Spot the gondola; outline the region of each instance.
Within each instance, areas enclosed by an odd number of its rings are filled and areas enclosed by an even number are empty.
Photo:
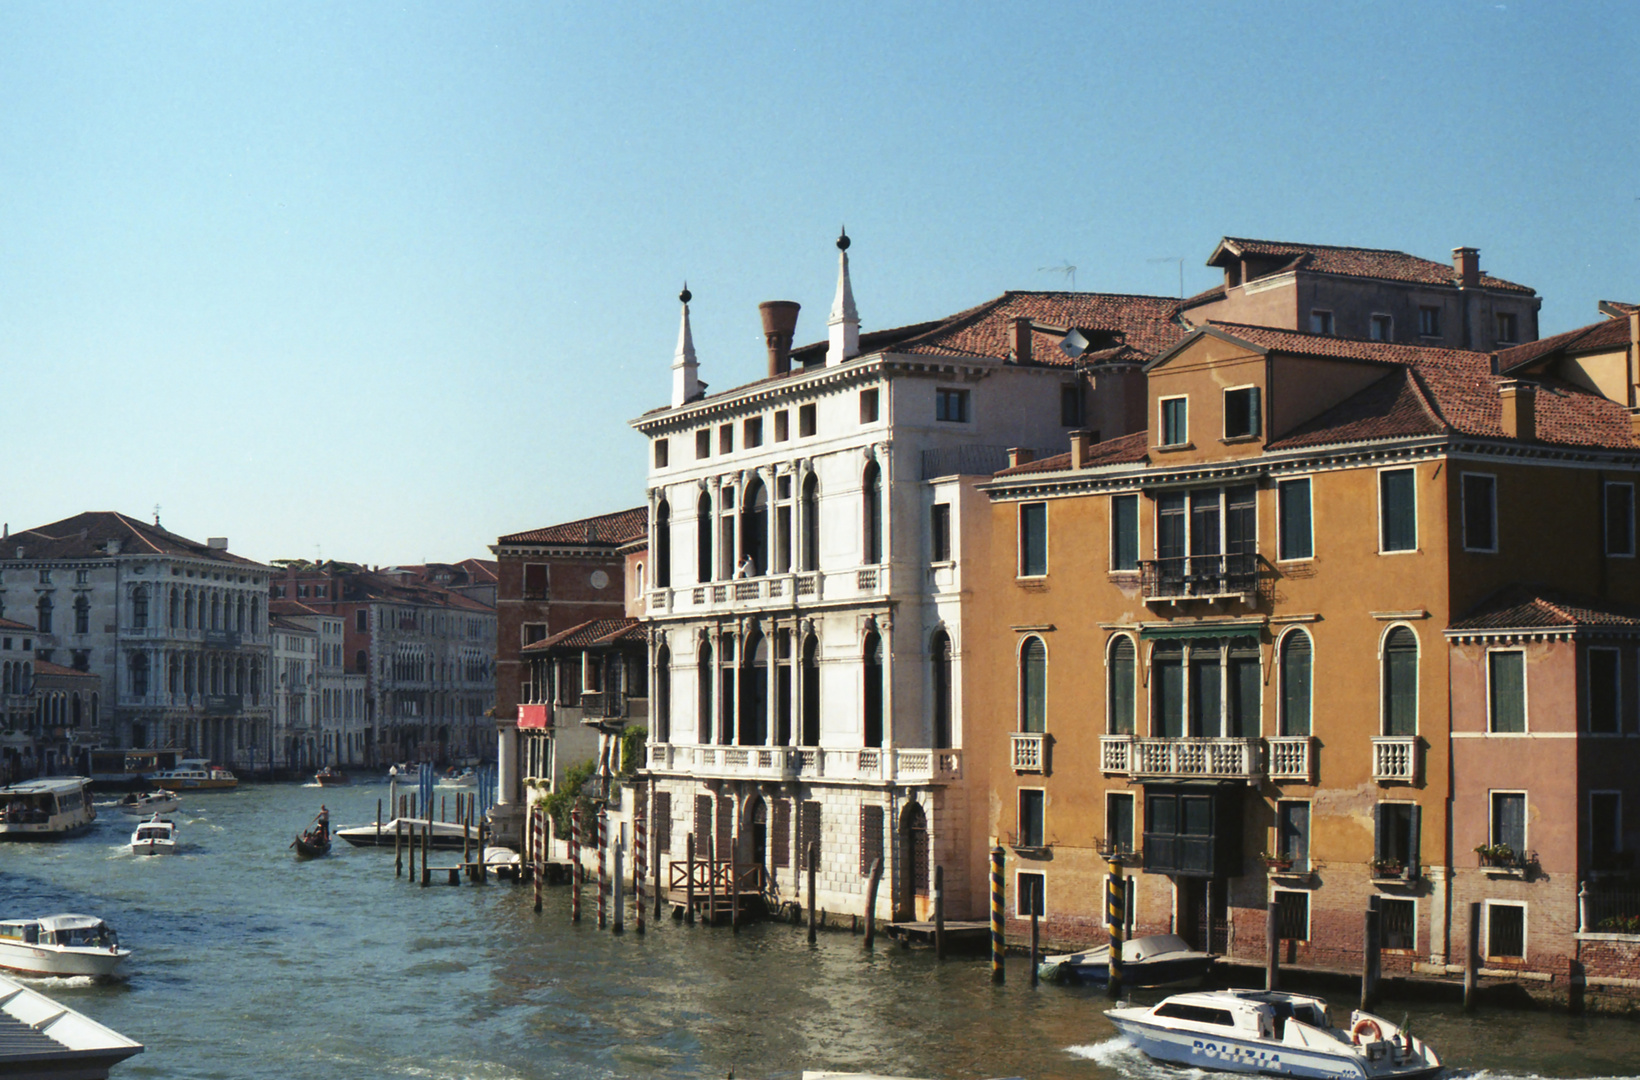
[[[328,810],[322,807],[320,814],[316,818],[314,824],[295,839],[290,846],[295,850],[298,858],[311,858],[327,855],[331,848],[331,839]]]

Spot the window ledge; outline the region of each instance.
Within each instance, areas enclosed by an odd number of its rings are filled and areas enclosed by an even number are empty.
[[[1158,444],[1150,449],[1160,453],[1166,453],[1186,451],[1197,449],[1192,442],[1187,442],[1178,444]]]
[[[1222,445],[1231,445],[1255,442],[1263,437],[1258,434],[1247,434],[1249,435],[1229,436],[1224,437],[1219,440]]]

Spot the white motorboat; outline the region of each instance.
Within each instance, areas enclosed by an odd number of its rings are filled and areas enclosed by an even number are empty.
[[[68,836],[88,828],[97,816],[89,795],[89,779],[82,777],[59,777],[34,780],[0,788],[0,840],[26,840],[55,839]]]
[[[142,818],[149,818],[156,814],[164,814],[175,813],[180,807],[180,797],[173,792],[161,789],[146,793],[130,793],[115,805],[123,813]]]
[[[377,846],[392,849],[395,845],[395,831],[399,830],[403,843],[420,846],[424,827],[429,824],[427,819],[405,817],[383,822],[379,827],[375,824],[337,829],[333,835],[357,847]],[[442,850],[461,850],[465,844],[476,845],[479,837],[477,827],[468,827],[464,833],[461,823],[431,821],[430,847]]]
[[[1122,944],[1121,971],[1123,985],[1138,988],[1178,988],[1199,986],[1209,972],[1216,958],[1213,954],[1194,950],[1183,938],[1172,934],[1159,934],[1135,938]],[[1078,953],[1049,956],[1042,959],[1038,968],[1041,980],[1103,985],[1108,983],[1110,946],[1106,944]]]
[[[79,976],[106,977],[113,975],[131,953],[119,946],[116,932],[99,917],[65,913],[34,919],[0,920],[0,968],[36,976]]]
[[[174,854],[177,850],[176,826],[173,822],[161,819],[157,814],[149,820],[139,823],[131,838],[130,844],[133,855],[155,855]]]
[[[459,772],[452,772],[439,778],[434,786],[448,788],[472,788],[477,786],[478,778],[477,773],[470,768]]]
[[[1388,1020],[1360,1011],[1352,1012],[1348,1029],[1333,1028],[1325,999],[1279,991],[1225,990],[1172,995],[1152,1007],[1128,1005],[1109,1009],[1105,1014],[1131,1043],[1154,1060],[1201,1069],[1335,1080],[1430,1077],[1443,1067],[1433,1049]]]
[[[238,781],[234,774],[227,768],[211,765],[207,759],[181,759],[174,768],[149,774],[145,779],[149,782],[171,790],[231,790],[237,787]]]
[[[0,975],[0,1075],[19,1077],[81,1077],[87,1080],[106,1080],[114,1065],[144,1050],[142,1045],[94,1021],[88,1017],[12,979]]]

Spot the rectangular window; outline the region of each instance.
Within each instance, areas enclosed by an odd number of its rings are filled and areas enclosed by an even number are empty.
[[[1279,939],[1305,941],[1309,940],[1309,921],[1310,895],[1307,891],[1293,890],[1276,890],[1273,895],[1278,907],[1277,923]]]
[[[789,437],[789,413],[785,409],[774,413],[774,441],[779,442],[787,441]]]
[[[1276,847],[1274,854],[1290,860],[1294,870],[1301,872],[1309,870],[1308,844],[1309,840],[1310,802],[1282,800],[1277,802]]]
[[[802,802],[800,810],[799,866],[806,869],[808,864],[810,843],[819,845],[821,838],[821,803],[816,800]]]
[[[968,405],[970,392],[964,389],[938,388],[936,392],[936,421],[967,423],[969,417]]]
[[[1524,682],[1524,652],[1515,650],[1488,652],[1489,682],[1489,729],[1492,733],[1517,734],[1526,732],[1526,700]]]
[[[1040,848],[1045,846],[1044,814],[1045,810],[1045,794],[1042,790],[1022,789],[1019,793],[1019,806],[1018,829],[1015,846],[1027,848]]]
[[[1039,873],[1021,872],[1016,875],[1016,898],[1015,911],[1016,917],[1027,918],[1034,914],[1039,917],[1045,917],[1045,875]]]
[[[1381,552],[1415,551],[1417,547],[1417,528],[1415,502],[1414,469],[1385,469],[1379,473],[1380,493]]]
[[[1111,508],[1110,569],[1114,571],[1130,571],[1139,569],[1139,518],[1137,493],[1111,496],[1110,504]]]
[[[704,428],[696,431],[695,455],[697,459],[704,459],[710,457],[710,429]]]
[[[724,454],[732,453],[734,449],[734,424],[724,424],[719,427],[718,434],[718,445],[719,453]]]
[[[817,430],[817,406],[811,403],[799,406],[799,437],[810,437],[815,435]]]
[[[368,614],[366,609],[361,608],[356,610],[355,615],[355,631],[358,633],[363,633],[367,631],[367,622]]]
[[[1464,473],[1462,479],[1461,491],[1465,549],[1470,551],[1497,552],[1496,519],[1496,480],[1491,475]]]
[[[859,415],[861,424],[877,423],[879,414],[879,393],[876,388],[861,390],[859,397]]]
[[[1593,791],[1589,797],[1589,838],[1592,869],[1598,870],[1610,868],[1617,860],[1613,857],[1622,851],[1621,793],[1616,791]]]
[[[1619,651],[1611,648],[1589,648],[1587,654],[1587,728],[1591,733],[1616,734],[1620,731],[1621,704]]]
[[[1626,483],[1607,483],[1604,490],[1604,542],[1606,555],[1631,556],[1635,553],[1634,534],[1634,485]]]
[[[1060,400],[1061,406],[1061,425],[1067,427],[1079,427],[1083,422],[1082,392],[1079,384],[1066,384],[1061,386]]]
[[[791,856],[792,838],[791,834],[792,816],[792,802],[788,799],[779,799],[774,801],[772,827],[770,839],[771,856],[773,867],[781,869],[791,866]]]
[[[672,832],[671,797],[669,792],[656,792],[653,803],[653,830],[656,849],[665,854],[671,854]]]
[[[1497,342],[1501,344],[1514,343],[1518,341],[1517,318],[1516,314],[1511,312],[1500,312],[1496,314]]]
[[[546,600],[548,596],[548,566],[544,564],[527,564],[524,568],[523,599],[528,600]]]
[[[1160,406],[1161,436],[1160,446],[1181,446],[1188,443],[1188,399],[1183,397],[1161,399]]]
[[[884,849],[884,807],[864,805],[860,807],[860,872],[863,877],[869,875],[874,861],[882,861]]]
[[[1523,855],[1526,849],[1526,792],[1491,792],[1491,821],[1490,842],[1495,847],[1505,847],[1517,858]]]
[[[1258,738],[1261,732],[1261,693],[1260,662],[1257,647],[1249,647],[1246,641],[1233,641],[1227,656],[1227,689],[1226,700],[1228,711],[1226,736],[1234,738]]]
[[[1315,309],[1310,312],[1310,332],[1316,334],[1331,335],[1334,331],[1333,313],[1327,310]]]
[[[1511,959],[1523,959],[1525,955],[1525,918],[1526,908],[1524,904],[1487,900],[1486,905],[1486,937],[1485,954],[1488,958]]]
[[[931,558],[933,562],[944,562],[952,559],[950,503],[935,503],[931,508],[930,528],[931,544]]]
[[[1112,792],[1106,795],[1106,841],[1108,850],[1113,853],[1131,854],[1134,850],[1134,797],[1132,793]]]
[[[1421,833],[1421,808],[1418,804],[1402,802],[1383,802],[1375,806],[1375,836],[1373,866],[1373,876],[1382,878],[1401,877],[1410,879],[1418,875],[1420,867]]]
[[[526,623],[521,626],[522,636],[522,644],[526,645],[543,640],[547,635],[547,624],[541,623]]]
[[[663,469],[669,466],[669,445],[667,439],[655,439],[654,446],[654,464],[656,469]]]
[[[1109,671],[1109,714],[1107,727],[1110,734],[1133,735],[1135,730],[1136,694],[1136,651],[1131,637],[1123,636],[1116,641],[1110,650]]]
[[[761,417],[751,417],[744,420],[743,425],[743,442],[745,447],[753,448],[763,445],[763,421]]]
[[[1024,577],[1044,576],[1047,572],[1047,539],[1046,526],[1047,511],[1045,503],[1027,503],[1021,505],[1019,519],[1019,576]]]
[[[711,834],[712,811],[713,803],[710,795],[696,795],[694,804],[693,833],[695,844],[695,852],[697,859],[706,859],[708,840]]]
[[[1441,332],[1440,325],[1440,308],[1431,306],[1420,306],[1419,311],[1419,333],[1421,337],[1439,337]]]
[[[1277,486],[1279,523],[1279,543],[1278,560],[1293,560],[1314,558],[1311,507],[1311,482],[1309,478],[1279,481]]]
[[[1244,387],[1224,391],[1224,438],[1229,439],[1252,437],[1261,434],[1260,393],[1258,387]]]
[[[1369,320],[1369,335],[1371,340],[1378,341],[1393,341],[1393,320],[1391,316],[1386,314],[1372,314]]]
[[[1381,946],[1384,950],[1411,951],[1416,950],[1416,901],[1411,899],[1379,897]]]

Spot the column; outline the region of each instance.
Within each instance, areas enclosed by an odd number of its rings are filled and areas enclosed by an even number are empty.
[[[514,802],[519,783],[519,737],[516,719],[503,719],[497,721],[498,735],[498,770],[497,805],[509,805]]]

